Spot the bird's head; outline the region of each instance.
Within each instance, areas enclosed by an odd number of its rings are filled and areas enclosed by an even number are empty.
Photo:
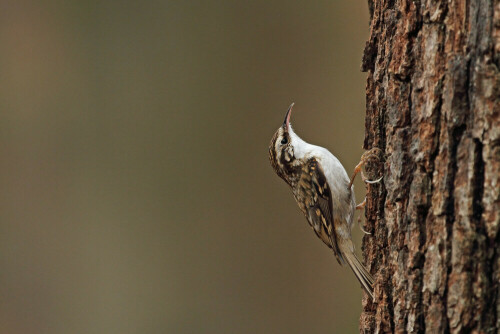
[[[294,173],[300,163],[298,160],[303,150],[304,145],[307,145],[301,138],[296,135],[291,126],[290,121],[291,114],[294,103],[289,106],[282,125],[277,130],[271,140],[269,148],[269,158],[272,166],[276,173],[290,185],[290,178]]]

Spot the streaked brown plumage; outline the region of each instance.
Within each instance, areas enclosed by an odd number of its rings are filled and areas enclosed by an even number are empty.
[[[373,278],[354,253],[354,246],[351,239],[351,231],[354,213],[356,206],[353,190],[348,176],[338,159],[326,149],[306,143],[295,134],[290,124],[290,117],[293,103],[289,108],[282,126],[276,132],[272,138],[269,149],[269,156],[271,164],[277,175],[283,179],[291,188],[297,204],[317,236],[332,250],[340,264],[347,262],[360,282],[365,291],[373,298]]]

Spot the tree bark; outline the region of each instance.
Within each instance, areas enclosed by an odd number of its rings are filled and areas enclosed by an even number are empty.
[[[369,0],[370,16],[370,37],[365,48],[362,69],[368,73],[367,85],[365,150],[377,147],[382,150],[384,161],[367,165],[367,175],[375,178],[379,172],[385,176],[380,184],[369,186],[366,210],[366,229],[373,233],[364,237],[363,244],[365,262],[376,280],[374,301],[364,299],[360,327],[362,333],[500,333],[500,264],[499,255],[500,183],[500,0],[443,1],[427,0],[413,1]]]

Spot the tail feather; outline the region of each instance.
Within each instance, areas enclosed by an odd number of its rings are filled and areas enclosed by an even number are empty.
[[[342,255],[342,256],[349,265],[358,280],[361,284],[363,288],[366,292],[373,300],[373,289],[374,279],[352,250],[352,248],[347,249],[341,246]]]

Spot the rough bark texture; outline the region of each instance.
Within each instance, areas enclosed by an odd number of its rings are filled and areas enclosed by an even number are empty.
[[[365,262],[376,278],[375,301],[364,300],[364,310],[360,322],[361,333],[405,332],[452,333],[500,333],[500,249],[499,236],[500,114],[500,0],[439,1],[431,0],[411,1],[369,0],[371,18],[369,39],[366,45],[362,67],[368,74],[365,150],[378,146],[384,153],[384,164],[368,166],[368,173],[383,172],[384,178],[382,184],[370,186],[366,211],[367,229],[373,233],[363,240]]]

